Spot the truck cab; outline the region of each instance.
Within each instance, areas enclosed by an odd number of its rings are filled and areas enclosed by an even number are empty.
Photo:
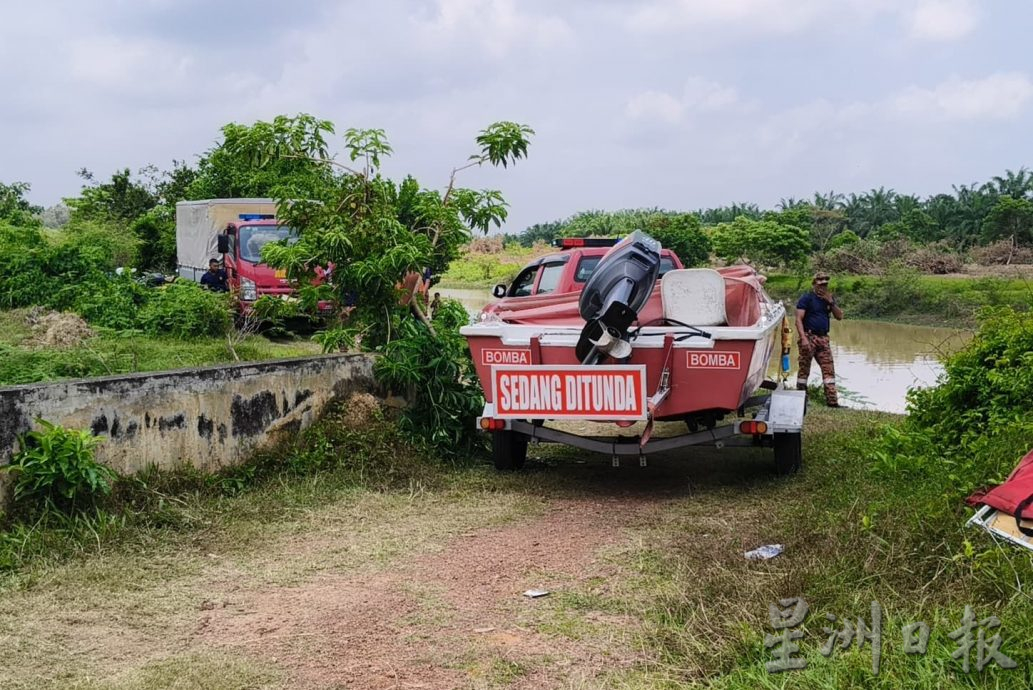
[[[240,300],[245,307],[263,295],[280,296],[294,294],[295,290],[282,270],[274,269],[261,262],[261,250],[267,243],[293,239],[297,235],[291,228],[283,226],[270,214],[241,214],[239,219],[228,223],[218,239],[218,248],[222,256],[231,291],[238,292]]]
[[[603,257],[620,240],[603,238],[563,238],[555,243],[562,251],[536,259],[522,269],[510,285],[497,284],[492,292],[495,297],[507,301],[511,298],[517,298],[556,293],[580,292]],[[680,260],[670,249],[662,249],[661,254],[660,276],[671,270],[684,268]]]

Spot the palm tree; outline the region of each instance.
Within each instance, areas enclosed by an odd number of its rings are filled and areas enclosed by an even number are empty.
[[[1010,196],[1017,199],[1025,198],[1031,192],[1033,192],[1033,176],[1028,169],[1024,167],[1015,172],[1006,169],[1004,176],[994,176],[988,184],[992,187],[997,194],[1001,196]]]
[[[845,197],[842,193],[838,193],[832,190],[824,195],[815,191],[813,205],[817,208],[823,210],[835,210],[843,208]]]
[[[777,205],[777,206],[780,211],[786,211],[801,207],[811,205],[808,201],[803,199],[799,199],[795,197],[782,197]]]

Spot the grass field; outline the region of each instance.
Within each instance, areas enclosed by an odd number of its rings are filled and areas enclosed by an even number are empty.
[[[0,312],[0,385],[14,385],[54,380],[162,370],[235,362],[225,338],[196,338],[189,340],[153,337],[136,331],[124,332],[96,328],[93,336],[64,345],[49,345],[40,341],[26,321],[27,310]],[[319,354],[320,346],[308,340],[293,339],[277,342],[261,336],[253,336],[234,347],[241,361],[250,361]]]
[[[560,449],[533,448],[527,471],[503,476],[477,462],[446,467],[401,442],[387,424],[362,433],[343,430],[344,414],[333,417],[294,444],[259,458],[256,469],[208,480],[193,476],[157,476],[125,493],[106,519],[86,525],[36,526],[4,537],[10,568],[0,579],[0,676],[9,688],[287,688],[352,687],[589,688],[1028,688],[1033,680],[1033,608],[1027,586],[1033,579],[1033,558],[962,525],[968,511],[939,487],[916,486],[907,478],[875,474],[865,451],[893,416],[813,407],[807,421],[804,474],[778,479],[766,449],[711,450],[612,469],[608,459]],[[963,673],[947,634],[959,626],[966,604],[980,617],[1000,616],[1004,650],[1020,668]],[[800,595],[811,605],[800,642],[808,669],[779,675],[766,672],[769,603]],[[827,615],[869,619],[873,599],[883,606],[881,670],[872,675],[870,645],[820,655]],[[924,620],[933,630],[926,655],[908,656],[902,650],[901,625]],[[742,552],[768,542],[785,544],[785,554],[766,562],[748,562]],[[530,587],[544,587],[552,594],[534,601],[520,595]]]

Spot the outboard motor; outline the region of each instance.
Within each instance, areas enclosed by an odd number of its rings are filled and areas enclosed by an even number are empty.
[[[660,243],[641,231],[635,231],[611,249],[602,259],[591,276],[580,296],[579,310],[586,323],[576,347],[576,355],[583,364],[596,364],[604,355],[619,359],[630,356],[632,348],[628,340],[628,329],[634,322],[653,291],[660,267]]]

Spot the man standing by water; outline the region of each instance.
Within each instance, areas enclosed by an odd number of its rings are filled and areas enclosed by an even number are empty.
[[[812,359],[816,359],[821,371],[826,400],[829,407],[839,407],[835,378],[834,364],[829,341],[831,315],[838,320],[843,320],[843,312],[829,291],[829,275],[820,271],[814,278],[812,284],[812,291],[805,294],[798,300],[796,312],[796,326],[799,337],[799,369],[796,389],[805,390],[809,376]]]

